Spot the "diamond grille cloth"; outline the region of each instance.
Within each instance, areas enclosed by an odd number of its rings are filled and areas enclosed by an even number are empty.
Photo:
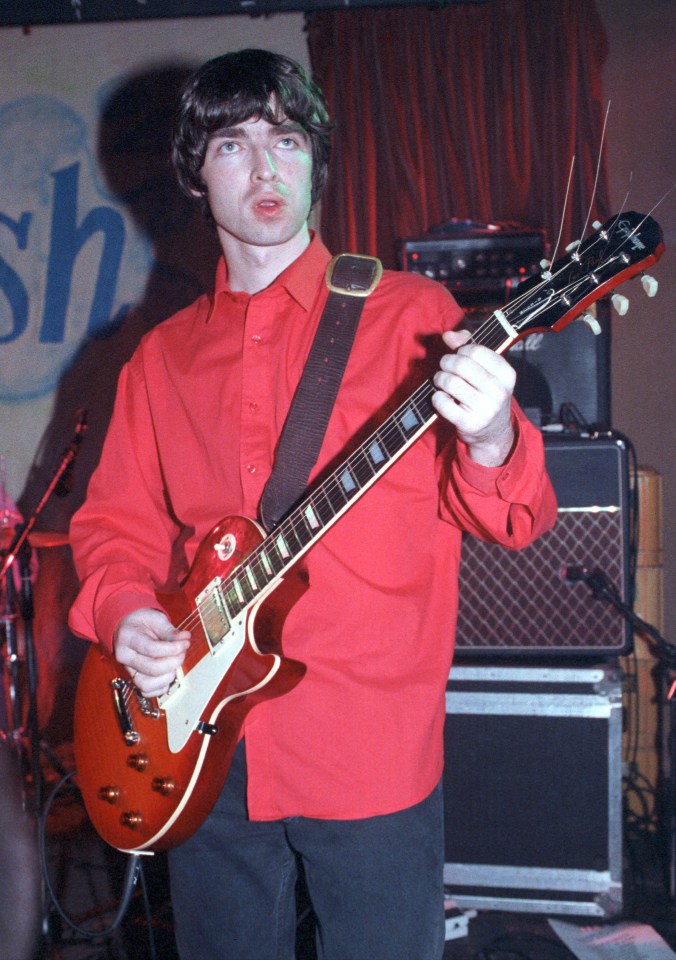
[[[561,570],[566,564],[603,569],[625,599],[626,592],[622,511],[578,511],[560,511],[555,527],[525,549],[515,552],[468,537],[464,538],[460,578],[460,600],[456,647],[459,652],[561,652],[585,654],[622,653],[626,647],[627,633],[623,616],[605,601],[595,599],[585,582],[570,583],[562,578]]]

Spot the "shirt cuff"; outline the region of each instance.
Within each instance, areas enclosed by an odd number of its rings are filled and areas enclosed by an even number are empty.
[[[457,468],[463,481],[485,496],[493,496],[497,495],[506,501],[519,501],[518,493],[523,493],[522,482],[527,466],[529,446],[537,433],[537,441],[542,443],[539,433],[526,417],[517,405],[513,404],[512,411],[512,421],[516,436],[511,453],[505,463],[496,467],[488,467],[478,463],[471,458],[468,447],[463,441],[457,441]]]
[[[109,653],[113,654],[113,638],[116,627],[124,616],[142,608],[161,609],[156,598],[145,593],[127,591],[113,594],[103,601],[96,613],[95,618],[96,634],[101,644]]]

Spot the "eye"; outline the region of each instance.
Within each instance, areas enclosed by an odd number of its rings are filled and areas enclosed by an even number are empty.
[[[238,144],[234,141],[223,141],[218,147],[218,153],[225,154],[234,154],[238,149]]]

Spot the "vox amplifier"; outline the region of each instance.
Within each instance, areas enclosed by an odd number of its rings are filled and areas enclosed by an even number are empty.
[[[460,576],[460,594],[455,659],[483,657],[605,657],[625,654],[631,647],[631,630],[622,614],[607,602],[595,598],[586,582],[569,582],[562,574],[563,567],[572,566],[603,570],[625,601],[631,595],[630,574],[628,455],[626,442],[612,437],[607,439],[544,439],[547,468],[556,493],[559,506],[557,524],[526,549],[516,552],[466,536],[463,542]]]

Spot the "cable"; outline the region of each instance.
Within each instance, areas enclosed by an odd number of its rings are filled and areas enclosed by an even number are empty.
[[[111,924],[106,928],[94,931],[80,926],[66,914],[59,902],[50,879],[47,862],[46,845],[46,833],[47,821],[54,799],[65,783],[75,775],[76,771],[71,771],[62,777],[50,795],[41,818],[39,833],[39,848],[41,865],[46,886],[51,901],[62,920],[72,929],[79,934],[87,938],[98,938],[107,936],[117,930],[125,916],[135,887],[139,877],[142,873],[141,859],[139,854],[130,854],[127,864],[123,884],[123,891],[118,910]],[[145,886],[144,879],[141,886]]]

